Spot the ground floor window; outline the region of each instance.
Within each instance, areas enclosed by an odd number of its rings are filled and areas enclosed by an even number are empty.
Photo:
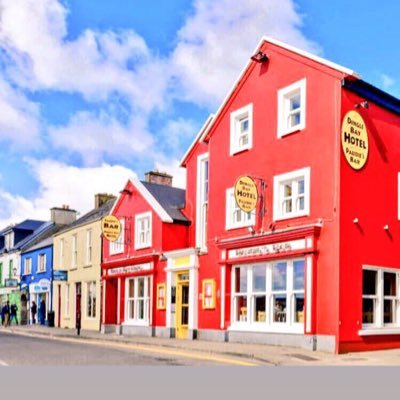
[[[150,276],[142,276],[138,277],[126,279],[126,322],[130,323],[149,324],[150,295]]]
[[[232,319],[233,324],[264,327],[269,326],[282,327],[299,326],[304,320],[304,270],[305,262],[303,258],[236,266],[232,267],[232,308],[233,312]]]
[[[400,292],[399,288],[400,280],[400,271],[390,269],[378,268],[364,268],[362,272],[363,276],[362,311],[362,317],[363,327],[371,327],[378,328],[400,326]]]
[[[88,318],[95,318],[96,316],[96,283],[97,282],[93,281],[92,282],[88,282],[86,286],[86,293],[87,291],[86,298],[87,312],[86,314]]]

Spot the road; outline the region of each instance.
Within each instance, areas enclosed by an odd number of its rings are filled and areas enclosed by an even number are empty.
[[[92,341],[64,339],[57,339],[23,336],[7,333],[3,331],[0,335],[0,366],[53,366],[58,365],[63,366],[74,365],[103,366],[107,365],[130,366],[147,366],[156,365],[163,366],[168,365],[179,366],[244,365],[245,363],[232,358],[204,355],[194,352],[157,348],[120,344],[103,343]]]

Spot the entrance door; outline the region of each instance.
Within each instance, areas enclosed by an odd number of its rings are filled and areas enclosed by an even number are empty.
[[[178,274],[177,278],[176,295],[176,338],[188,338],[189,307],[189,276],[188,271],[184,273]]]
[[[81,322],[81,283],[76,283],[76,320],[75,318],[76,324],[76,328],[80,328]]]

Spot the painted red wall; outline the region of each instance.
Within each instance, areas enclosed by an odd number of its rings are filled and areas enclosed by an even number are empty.
[[[225,231],[225,212],[226,192],[240,175],[248,175],[263,179],[267,186],[265,193],[266,213],[262,225],[264,232],[271,232],[269,227],[272,222],[273,176],[305,167],[311,167],[311,216],[284,220],[275,224],[275,229],[283,229],[321,221],[323,226],[319,243],[319,253],[314,295],[318,294],[314,311],[316,332],[320,334],[336,335],[337,331],[338,309],[339,261],[338,254],[339,160],[338,138],[340,114],[341,79],[345,76],[330,68],[271,44],[265,44],[263,50],[267,52],[270,60],[267,65],[254,62],[242,79],[208,134],[210,159],[209,174],[209,196],[208,255],[201,258],[200,280],[214,276],[219,282],[220,270],[220,253],[214,241],[250,234],[246,228]],[[306,130],[277,139],[277,91],[303,78],[307,79]],[[253,102],[253,149],[229,156],[230,126],[230,113]],[[195,204],[195,166],[198,158],[195,153],[187,163],[188,175],[188,204]],[[212,313],[199,312],[199,328],[219,327],[220,312],[219,307]],[[227,297],[227,311],[230,304]]]
[[[362,350],[400,346],[400,335],[385,335],[369,337],[360,337],[358,333],[362,323],[362,265],[368,265],[395,268],[400,268],[399,258],[400,240],[399,231],[400,225],[397,214],[398,206],[398,173],[400,169],[400,117],[370,102],[368,109],[360,108],[356,110],[362,115],[366,125],[368,134],[369,150],[367,162],[361,170],[357,171],[351,168],[341,151],[341,193],[340,244],[340,346],[339,351]],[[342,97],[342,119],[348,110],[354,110],[354,104],[364,100],[353,93],[343,90]],[[389,232],[383,229],[385,224],[389,224]],[[353,223],[354,218],[360,219],[358,224]]]

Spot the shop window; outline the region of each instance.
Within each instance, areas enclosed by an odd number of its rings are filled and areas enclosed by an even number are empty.
[[[259,263],[252,265],[244,265],[233,267],[232,276],[233,283],[232,300],[232,317],[233,327],[237,326],[239,329],[256,327],[274,330],[278,329],[288,330],[293,329],[298,330],[304,322],[304,259],[291,259],[277,262]]]
[[[135,249],[141,249],[151,247],[152,241],[152,212],[147,212],[142,214],[136,215],[135,220]]]
[[[278,220],[308,215],[310,211],[310,169],[309,167],[280,175],[274,177],[274,220]]]
[[[38,257],[38,264],[37,271],[38,273],[47,271],[46,270],[46,255],[44,254],[39,254]]]
[[[362,318],[363,328],[369,329],[391,327],[400,327],[400,322],[398,316],[400,310],[399,306],[400,302],[399,288],[400,276],[400,272],[392,270],[380,268],[375,269],[365,268],[362,273],[363,279],[362,308]]]
[[[32,273],[31,268],[32,270],[32,258],[30,257],[26,257],[24,261],[24,275],[28,275]]]
[[[251,226],[255,224],[255,211],[248,213],[241,210],[238,206],[235,200],[234,193],[234,188],[229,188],[226,193],[226,230],[232,229]]]
[[[207,249],[207,230],[208,208],[208,201],[209,179],[209,166],[208,153],[198,156],[197,169],[197,198],[196,221],[196,246],[205,252]]]
[[[86,301],[87,309],[86,316],[89,318],[95,318],[96,316],[96,283],[97,282],[93,281],[92,282],[88,282],[86,286],[86,294],[87,292]]]
[[[125,221],[124,219],[120,219],[121,229],[120,235],[117,240],[113,242],[111,240],[109,243],[109,254],[112,255],[119,254],[124,252],[125,231]]]
[[[303,79],[278,91],[278,137],[282,137],[288,134],[304,129],[306,125],[306,79]]]
[[[242,108],[231,113],[230,120],[230,156],[244,150],[250,149],[252,147],[253,125],[253,106],[254,105],[250,104]]]
[[[144,277],[140,277],[130,278],[126,280],[126,323],[131,324],[149,325],[150,295],[150,279],[149,275]]]

